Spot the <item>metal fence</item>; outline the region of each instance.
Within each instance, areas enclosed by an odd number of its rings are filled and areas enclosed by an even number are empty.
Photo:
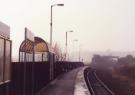
[[[54,64],[53,67],[51,66],[49,61],[47,62],[26,62],[26,69],[25,80],[24,79],[24,75],[23,77],[24,71],[24,65],[25,63],[23,62],[13,62],[12,65],[12,80],[10,88],[10,95],[24,95],[23,92],[25,88],[25,94],[26,95],[34,95],[39,91],[51,81],[55,79],[55,78],[61,74],[69,71],[73,69],[78,67],[83,66],[83,63],[79,62],[61,62],[61,61],[53,63]],[[53,75],[53,79],[50,79],[50,76]],[[32,70],[32,68],[34,65],[34,70]],[[52,71],[49,69],[53,69],[53,70]],[[25,82],[25,87],[24,86],[23,82],[24,84]],[[53,74],[50,74],[51,73]],[[33,74],[35,75],[32,75]]]

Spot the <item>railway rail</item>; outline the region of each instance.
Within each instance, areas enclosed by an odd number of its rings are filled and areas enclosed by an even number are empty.
[[[102,82],[96,74],[96,71],[90,68],[86,68],[84,72],[84,74],[85,80],[91,95],[116,95]]]

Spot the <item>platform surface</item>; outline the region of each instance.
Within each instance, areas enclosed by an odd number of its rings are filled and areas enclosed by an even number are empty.
[[[75,82],[77,74],[82,68],[79,68],[75,69],[71,71],[61,75],[53,81],[48,85],[41,90],[37,95],[74,95]]]

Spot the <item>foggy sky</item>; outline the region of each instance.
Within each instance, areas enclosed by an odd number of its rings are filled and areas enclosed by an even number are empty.
[[[116,51],[135,51],[135,26],[134,28],[135,22],[135,1],[133,0],[0,0],[1,1],[0,6],[0,21],[1,21],[9,25],[11,29],[11,39],[13,42],[13,55],[17,55],[20,43],[24,40],[24,27],[28,27],[28,29],[32,31],[37,36],[39,36],[49,42],[50,32],[50,25],[49,27],[50,19],[50,8],[51,4],[62,3],[66,5],[62,7],[55,6],[53,9],[53,43],[56,42],[61,46],[64,51],[65,45],[65,32],[71,30],[75,31],[72,33],[68,33],[68,47],[69,51],[74,51],[73,48],[76,48],[75,50],[79,50],[78,45],[82,50],[99,51],[113,50]],[[75,43],[73,41],[74,39],[78,39],[79,41]],[[74,43],[74,47],[73,46]]]

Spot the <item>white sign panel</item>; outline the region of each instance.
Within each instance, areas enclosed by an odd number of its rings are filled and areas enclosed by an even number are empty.
[[[33,33],[29,30],[26,28],[25,29],[25,39],[28,39],[34,42],[34,33]]]
[[[10,27],[7,25],[1,22],[0,23],[0,35],[5,38],[10,39]]]

